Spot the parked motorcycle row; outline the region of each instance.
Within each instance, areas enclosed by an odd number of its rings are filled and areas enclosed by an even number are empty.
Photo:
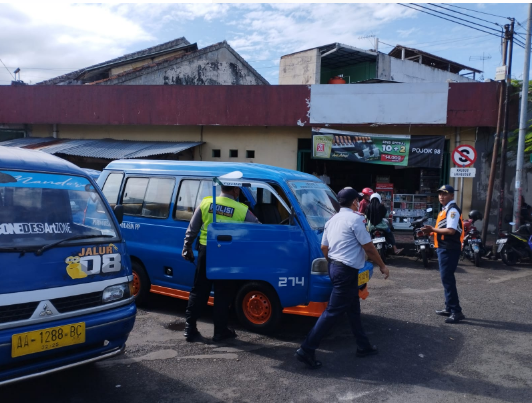
[[[478,210],[472,210],[464,222],[464,235],[461,260],[468,259],[478,267],[481,265],[482,257],[487,257],[491,255],[491,258],[496,260],[500,258],[506,265],[511,266],[524,261],[532,261],[532,225],[528,223],[520,226],[516,232],[506,231],[501,231],[496,242],[496,253],[492,255],[482,242],[481,233],[475,226],[475,222],[484,218]],[[424,267],[428,268],[430,260],[436,256],[433,240],[433,236],[424,235],[421,229],[431,217],[432,208],[427,208],[425,216],[410,223],[413,233],[413,238],[415,249],[415,256],[422,262]],[[385,237],[383,229],[372,228],[370,232],[373,242],[383,261],[386,262],[392,248]],[[511,221],[509,225],[515,225]]]

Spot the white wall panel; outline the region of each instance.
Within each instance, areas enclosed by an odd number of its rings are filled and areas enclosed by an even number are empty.
[[[365,124],[369,123],[386,124],[445,124],[447,119],[448,83],[376,83],[378,84],[311,85],[310,112],[310,124]]]

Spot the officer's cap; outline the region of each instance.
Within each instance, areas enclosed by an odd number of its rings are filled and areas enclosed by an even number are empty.
[[[360,200],[360,195],[355,189],[351,188],[344,188],[338,192],[338,200],[340,203],[344,203],[355,200]]]
[[[442,185],[437,191],[437,193],[448,193],[453,194],[455,193],[455,189],[452,186],[448,185]]]

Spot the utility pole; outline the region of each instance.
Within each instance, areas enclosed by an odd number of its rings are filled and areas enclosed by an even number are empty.
[[[484,218],[482,226],[482,242],[485,246],[487,236],[490,212],[491,204],[496,173],[497,160],[498,156],[501,126],[503,119],[503,95],[504,83],[501,83],[499,94],[499,106],[497,126],[494,141],[492,156],[492,161],[490,167],[490,173],[485,207],[484,214]],[[507,51],[508,44],[507,40],[509,28],[509,25],[505,25],[505,34],[503,38],[502,51],[502,65],[506,67]]]
[[[500,181],[499,208],[497,234],[501,231],[503,220],[505,189],[505,176],[507,160],[507,146],[508,136],[509,114],[509,98],[511,83],[512,52],[513,48],[513,40],[515,19],[511,19],[509,36],[508,57],[508,65],[505,93],[504,116],[504,120],[503,135],[501,145]]]
[[[515,184],[515,188],[513,209],[514,217],[514,231],[516,231],[520,224],[522,185],[521,185],[523,165],[524,155],[524,148],[526,129],[528,124],[527,119],[528,90],[529,86],[530,51],[531,43],[532,13],[532,4],[529,4],[529,11],[525,49],[524,65],[521,98],[518,145]]]

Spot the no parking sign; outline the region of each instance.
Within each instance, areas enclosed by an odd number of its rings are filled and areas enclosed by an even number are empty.
[[[454,164],[458,166],[463,168],[468,167],[473,165],[476,160],[477,156],[476,150],[472,146],[466,145],[460,145],[455,148],[452,153],[452,157]]]

